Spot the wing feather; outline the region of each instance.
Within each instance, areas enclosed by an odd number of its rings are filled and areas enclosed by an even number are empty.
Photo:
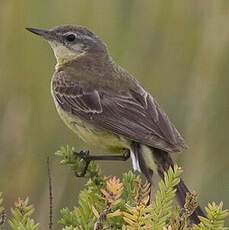
[[[65,82],[60,80],[53,83],[54,96],[58,104],[66,111],[80,117],[98,127],[108,130],[132,140],[140,142],[144,144],[170,152],[180,151],[185,147],[184,140],[171,122],[166,114],[162,110],[157,102],[139,86],[139,90],[135,91],[131,90],[117,93],[102,89],[92,89],[89,87],[84,87],[78,82]]]

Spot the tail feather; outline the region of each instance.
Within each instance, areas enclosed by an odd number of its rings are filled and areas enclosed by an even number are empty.
[[[166,152],[162,150],[156,149],[152,149],[152,152],[155,163],[157,167],[158,174],[162,179],[164,176],[164,172],[166,172],[169,168],[174,166],[174,163],[170,155]],[[139,164],[141,171],[146,177],[149,182],[152,183],[152,177],[153,173],[152,169],[148,166],[142,152],[141,145],[138,143],[134,143],[132,146],[132,150],[135,156],[135,157]],[[176,194],[178,202],[182,208],[183,207],[184,207],[185,202],[186,194],[191,192],[189,190],[182,179],[181,178],[180,182],[177,187],[177,192]],[[193,223],[198,224],[200,221],[198,217],[199,216],[205,216],[204,212],[203,212],[199,206],[198,206],[191,216],[190,219]]]
[[[174,167],[174,164],[172,159],[170,155],[166,152],[162,150],[157,149],[153,149],[152,153],[153,153],[154,158],[157,165],[157,169],[159,174],[163,179],[164,175],[164,172],[168,170],[170,166],[171,167]],[[180,182],[177,187],[177,199],[181,207],[184,207],[186,195],[186,194],[191,192],[189,190],[187,187],[182,179],[181,178]],[[198,224],[200,221],[198,217],[198,216],[202,216],[205,217],[205,215],[200,206],[198,206],[193,213],[190,218],[193,223]]]
[[[181,178],[179,185],[178,183],[177,192],[177,199],[181,206],[183,207],[185,202],[186,194],[191,192],[189,190],[187,187],[182,179]],[[201,206],[197,206],[197,207],[191,216],[191,221],[192,219],[193,223],[198,224],[200,221],[198,217],[199,216],[205,217],[205,215],[201,208],[199,207]]]

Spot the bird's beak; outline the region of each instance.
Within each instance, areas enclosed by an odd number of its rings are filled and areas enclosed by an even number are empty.
[[[43,29],[31,28],[27,28],[25,29],[33,33],[42,37],[47,40],[53,40],[55,37],[55,35],[52,31]]]

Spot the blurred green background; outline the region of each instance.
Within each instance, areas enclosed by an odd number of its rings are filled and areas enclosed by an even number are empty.
[[[94,1],[84,0],[37,0],[0,0],[0,176],[0,191],[4,192],[5,206],[10,206],[18,196],[24,197],[29,195],[36,208],[36,215],[43,229],[47,229],[48,215],[48,195],[46,155],[54,152],[62,145],[70,144],[79,149],[87,148],[63,123],[57,115],[50,93],[50,81],[55,65],[55,60],[51,50],[46,42],[25,31],[24,27],[35,27],[48,28],[62,24],[78,24],[86,26],[98,34],[106,42],[114,59],[135,76],[143,85],[161,104],[183,135],[190,148],[182,154],[178,154],[176,158],[184,169],[184,178],[189,187],[198,192],[201,205],[205,205],[210,200],[219,201],[223,200],[226,207],[229,208],[229,75],[229,0],[191,0],[187,1],[155,0],[98,0]],[[54,214],[56,219],[59,214],[58,209],[67,206],[71,207],[77,202],[77,193],[86,180],[74,178],[70,170],[59,165],[58,160],[52,159],[52,173],[54,192]],[[108,163],[101,163],[106,174],[118,175],[130,168],[130,163]]]

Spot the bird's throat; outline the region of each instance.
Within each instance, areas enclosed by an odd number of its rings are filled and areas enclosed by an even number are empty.
[[[85,54],[85,52],[79,52],[73,51],[70,49],[59,43],[54,42],[50,42],[50,44],[52,48],[57,61],[55,68],[57,70],[65,65],[70,62],[77,59]]]

